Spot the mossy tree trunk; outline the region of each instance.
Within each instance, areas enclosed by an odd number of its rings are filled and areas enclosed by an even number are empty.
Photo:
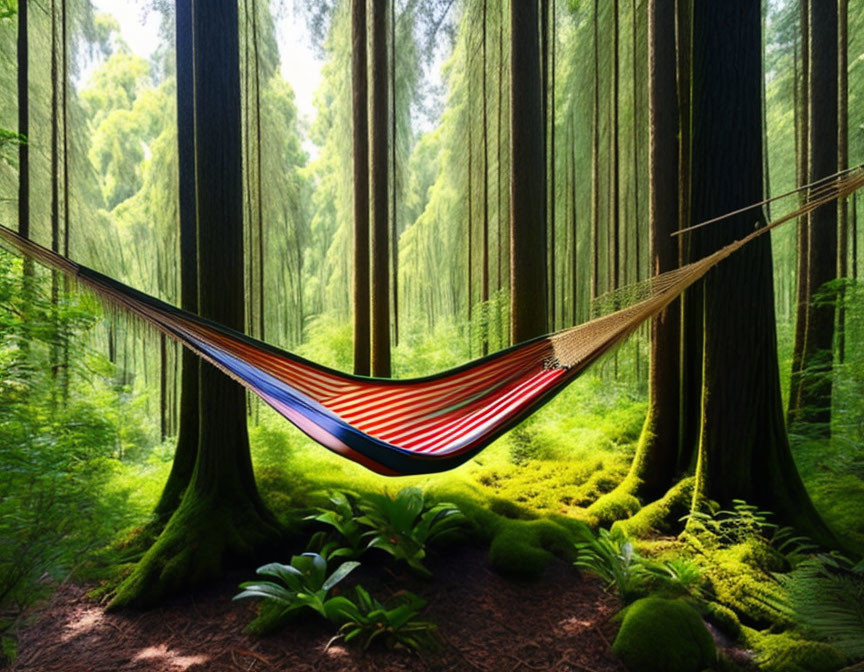
[[[178,169],[178,205],[180,240],[181,308],[194,313],[198,311],[197,245],[195,162],[194,72],[192,22],[192,0],[176,0],[175,21],[176,39]],[[193,474],[198,445],[198,407],[199,357],[183,347],[182,362],[180,411],[177,444],[170,474],[155,510],[158,525],[164,524],[179,504]]]
[[[649,212],[652,273],[659,274],[676,268],[678,263],[677,239],[670,235],[678,229],[678,115],[675,50],[675,4],[661,0],[649,0],[648,12],[649,76]],[[648,413],[627,483],[629,492],[645,500],[660,497],[671,485],[675,476],[679,436],[680,309],[677,301],[652,321]]]
[[[538,3],[527,1],[510,3],[511,35],[511,187],[510,219],[511,241],[510,247],[511,265],[511,331],[513,343],[522,342],[543,334],[547,328],[547,293],[545,211],[545,169],[542,107]]]
[[[778,368],[770,239],[763,236],[718,266],[704,280],[704,353],[700,436],[693,506],[710,499],[728,506],[733,498],[745,499],[771,510],[819,542],[832,544],[836,541],[813,507],[795,467],[784,424]],[[760,0],[744,0],[732,3],[695,3],[693,18],[693,85],[692,222],[698,222],[761,200],[763,184],[760,106],[761,72]],[[723,226],[705,227],[696,233],[704,250],[714,250],[749,233],[760,216],[752,210],[724,222]]]
[[[218,577],[226,561],[248,560],[279,535],[279,527],[259,498],[254,478],[247,434],[244,389],[210,364],[201,363],[199,385],[199,440],[194,470],[182,500],[157,540],[118,590],[111,606],[149,606],[168,593]],[[193,0],[194,89],[195,99],[196,202],[198,225],[198,300],[200,315],[239,330],[243,328],[244,312],[240,98],[237,4],[232,0]]]

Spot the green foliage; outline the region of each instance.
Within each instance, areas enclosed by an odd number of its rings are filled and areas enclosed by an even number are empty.
[[[433,648],[437,643],[435,636],[438,627],[431,622],[419,620],[417,616],[427,603],[412,593],[406,591],[398,593],[394,596],[395,606],[388,608],[368,593],[363,587],[358,585],[355,589],[355,599],[351,606],[346,606],[342,613],[346,621],[340,628],[338,638],[342,638],[347,643],[355,639],[363,642],[363,648],[367,649],[374,641],[379,641],[391,648],[405,648],[413,650],[423,650]]]
[[[130,523],[129,484],[115,484],[114,479],[122,467],[118,460],[131,433],[146,448],[146,433],[138,434],[140,416],[133,411],[136,400],[114,385],[112,366],[84,344],[99,315],[97,306],[89,298],[61,293],[56,304],[49,296],[50,276],[25,271],[21,261],[0,251],[0,439],[3,445],[0,461],[0,611],[13,616],[50,589],[51,584],[81,567],[89,552],[108,542],[118,529]],[[52,375],[51,363],[61,364],[66,360],[69,367],[58,366]]]
[[[820,642],[809,641],[794,633],[786,632],[776,634],[768,632],[761,633],[745,629],[745,642],[756,650],[755,661],[763,672],[836,672],[844,666],[845,661],[842,653],[830,645]]]
[[[342,620],[342,612],[353,605],[345,598],[340,596],[328,597],[332,590],[351,572],[359,566],[359,562],[349,561],[341,563],[332,573],[328,574],[327,562],[321,555],[314,553],[305,553],[298,556],[293,556],[289,565],[271,563],[258,568],[257,573],[262,576],[270,577],[279,581],[251,581],[240,584],[242,591],[233,599],[260,598],[274,601],[282,605],[282,610],[284,614],[307,608],[332,621]]]
[[[306,520],[313,520],[328,526],[338,535],[338,539],[328,542],[332,547],[328,557],[344,557],[352,559],[359,557],[366,548],[364,541],[365,529],[358,520],[358,512],[356,506],[356,494],[334,491],[329,494],[328,499],[330,507],[318,507],[318,513],[307,517]]]
[[[633,544],[619,531],[609,531],[601,528],[596,538],[589,530],[582,534],[576,543],[577,559],[574,564],[578,568],[589,572],[601,578],[609,589],[625,604],[645,595],[650,581],[650,575],[646,568],[644,560],[634,549]]]
[[[713,639],[696,610],[685,602],[654,597],[648,597],[636,601],[626,609],[620,629],[613,644],[612,650],[632,672],[699,672],[714,665],[717,661],[717,653]]]
[[[826,641],[852,659],[864,659],[864,570],[860,567],[851,567],[849,561],[826,555],[816,555],[799,563],[791,573],[774,575],[782,590],[780,608],[800,627],[807,636]]]
[[[427,544],[437,538],[457,532],[464,522],[464,517],[454,505],[442,502],[431,506],[427,505],[422,490],[414,486],[401,490],[394,498],[387,494],[371,493],[357,503],[363,515],[356,520],[371,529],[368,547],[381,549],[398,560],[404,561],[412,570],[423,576],[432,576],[423,563],[426,554]]]

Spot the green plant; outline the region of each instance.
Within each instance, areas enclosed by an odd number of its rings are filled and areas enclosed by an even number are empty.
[[[332,549],[328,557],[344,557],[353,559],[359,557],[365,549],[364,544],[364,527],[358,522],[355,508],[356,496],[351,493],[335,491],[328,494],[329,507],[317,507],[318,513],[306,517],[305,520],[313,520],[328,526],[341,537],[339,541],[331,541],[320,546],[323,548],[328,547]]]
[[[755,537],[769,541],[779,527],[768,520],[772,514],[742,500],[733,500],[732,510],[722,510],[712,507],[707,511],[693,511],[681,519],[687,521],[687,530],[690,535],[709,542],[712,546],[727,547],[742,543]]]
[[[774,605],[784,612],[809,636],[828,642],[852,659],[864,659],[864,572],[860,563],[853,567],[849,561],[838,556],[816,555],[800,563],[791,573],[773,575],[782,589],[780,604]]]
[[[344,562],[328,575],[327,562],[319,553],[305,553],[292,557],[290,565],[271,563],[261,567],[255,572],[262,576],[271,577],[279,581],[252,581],[239,584],[243,591],[233,599],[258,598],[274,601],[283,605],[282,615],[304,608],[310,608],[329,620],[338,622],[344,609],[350,609],[353,605],[347,598],[340,596],[328,597],[330,591],[361,563],[354,561]]]
[[[682,557],[677,557],[658,563],[652,562],[638,556],[636,561],[642,564],[650,580],[658,588],[666,592],[678,595],[691,595],[698,598],[704,597],[704,581],[702,570],[694,563]]]
[[[625,604],[637,598],[644,596],[651,578],[650,572],[646,568],[644,560],[634,549],[632,543],[617,529],[611,532],[602,528],[596,537],[586,530],[579,533],[579,539],[575,544],[577,555],[574,565],[599,577],[606,583],[606,587],[617,595]]]
[[[427,508],[423,492],[418,488],[410,487],[402,490],[394,497],[384,494],[372,493],[357,503],[364,514],[356,520],[372,530],[366,533],[370,538],[368,548],[379,548],[398,560],[406,562],[411,569],[423,576],[432,576],[423,563],[427,544],[443,535],[455,532],[464,522],[464,516],[453,504],[439,503]]]
[[[438,626],[430,622],[416,619],[426,603],[423,599],[407,591],[397,594],[399,602],[395,607],[388,608],[368,593],[363,587],[358,585],[355,589],[356,598],[351,607],[345,607],[341,613],[347,620],[340,628],[339,635],[333,639],[343,638],[346,643],[358,638],[362,639],[365,650],[376,640],[382,641],[387,647],[402,647],[414,650],[431,649],[437,642],[435,635]]]

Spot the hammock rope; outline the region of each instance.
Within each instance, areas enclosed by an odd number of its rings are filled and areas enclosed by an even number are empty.
[[[751,241],[786,222],[864,187],[864,170],[838,176],[831,184],[811,193],[802,207],[697,261],[639,284],[637,301],[605,316],[553,334],[542,336],[439,374],[408,380],[375,379],[355,376],[325,367],[168,304],[47,249],[0,225],[0,241],[15,251],[65,273],[108,303],[135,315],[184,345],[257,395],[316,442],[379,473],[389,475],[432,473],[447,470],[462,464],[551,399],[603,355],[627,338],[645,321],[656,316],[713,267]]]

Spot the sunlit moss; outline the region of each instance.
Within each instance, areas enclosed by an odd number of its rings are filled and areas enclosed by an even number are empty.
[[[828,644],[806,640],[790,632],[775,634],[767,632],[760,632],[744,627],[743,631],[745,643],[756,651],[755,659],[763,672],[835,672],[845,666],[845,659],[841,652]]]

